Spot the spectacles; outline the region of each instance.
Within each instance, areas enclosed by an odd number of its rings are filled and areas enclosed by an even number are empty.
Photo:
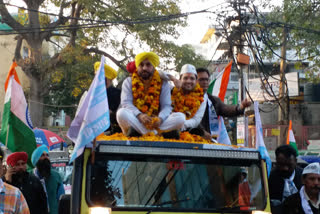
[[[209,79],[207,78],[199,78],[199,81],[209,81]]]

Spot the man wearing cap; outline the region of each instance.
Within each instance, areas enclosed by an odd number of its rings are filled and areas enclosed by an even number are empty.
[[[202,119],[199,127],[204,131],[204,138],[210,140],[213,135],[217,135],[219,130],[218,121],[218,116],[229,117],[233,117],[238,116],[244,113],[245,108],[250,106],[251,102],[246,99],[242,101],[240,105],[227,105],[222,102],[219,97],[207,94],[207,92],[209,85],[209,77],[210,77],[208,69],[204,68],[197,68],[197,73],[198,77],[197,81],[204,92],[208,95],[208,98],[204,115]]]
[[[275,168],[271,172],[268,180],[269,186],[269,191],[271,206],[271,210],[273,214],[282,213],[282,204],[286,198],[295,193],[299,191],[302,185],[301,180],[302,169],[297,166],[297,152],[292,146],[288,145],[281,145],[275,150],[276,160],[276,164]]]
[[[57,214],[58,212],[58,203],[59,199],[62,194],[65,194],[63,185],[62,180],[58,172],[51,168],[51,163],[49,157],[49,152],[47,146],[43,145],[34,150],[32,154],[32,159],[31,157],[32,164],[37,167],[33,170],[34,175],[39,178],[45,190],[47,196],[49,213],[52,214]]]
[[[319,214],[320,212],[319,206],[320,204],[320,167],[319,163],[312,163],[305,167],[302,173],[302,181],[303,185],[300,190],[300,191],[290,196],[284,201],[283,206],[283,212],[281,213],[288,214]]]
[[[171,133],[178,132],[183,125],[185,118],[183,114],[177,113],[170,114],[172,110],[170,96],[170,87],[168,82],[160,78],[159,72],[155,69],[159,64],[159,58],[154,52],[144,52],[136,55],[135,60],[136,69],[130,78],[129,77],[123,82],[121,96],[121,106],[117,113],[117,120],[124,134],[128,136],[137,136],[146,134],[150,132],[156,133],[162,132],[163,137],[180,137]]]
[[[117,122],[116,117],[116,112],[120,104],[120,100],[121,90],[113,86],[112,82],[117,76],[117,72],[110,66],[104,63],[105,79],[107,91],[108,101],[110,116],[110,124],[111,122],[110,128],[105,131],[109,133],[107,134],[112,134],[116,132],[121,132],[121,131]],[[100,66],[100,62],[96,62],[94,65],[95,72],[97,72]]]
[[[185,114],[186,120],[182,128],[182,131],[188,130],[192,133],[201,135],[202,134],[197,132],[202,130],[198,130],[193,133],[193,131],[200,123],[204,113],[206,105],[207,95],[203,93],[203,91],[199,84],[197,84],[197,74],[196,70],[194,66],[190,64],[186,64],[182,66],[180,74],[180,80],[182,85],[180,89],[174,87],[172,93],[171,98],[174,112],[180,112]]]
[[[8,168],[4,178],[5,178],[5,182],[19,188],[25,197],[30,211],[33,214],[44,214],[48,213],[47,203],[46,196],[44,189],[39,179],[33,175],[27,172],[27,162],[28,156],[26,152],[14,152],[7,157],[7,162]]]
[[[30,212],[26,201],[21,191],[17,188],[7,183],[3,182],[3,181],[0,177],[0,213],[9,214],[9,213],[22,214],[30,214]],[[0,146],[0,175],[2,176],[4,172],[4,168],[3,163],[4,153]]]

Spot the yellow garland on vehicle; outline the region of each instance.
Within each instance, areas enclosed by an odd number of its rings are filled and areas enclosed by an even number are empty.
[[[145,92],[145,87],[143,83],[138,75],[136,70],[132,75],[132,85],[133,103],[140,111],[148,115],[149,116],[157,116],[159,112],[160,95],[161,91],[162,81],[159,74],[157,70],[155,70],[150,84],[150,87]]]
[[[185,114],[187,119],[191,118],[195,115],[204,99],[203,98],[204,94],[202,89],[199,84],[196,84],[196,86],[193,91],[188,94],[184,94],[182,90],[175,87],[173,90],[171,98],[172,102],[173,110],[175,112],[181,112]]]

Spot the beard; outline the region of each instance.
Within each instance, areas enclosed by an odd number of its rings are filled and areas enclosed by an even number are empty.
[[[36,165],[39,172],[42,177],[48,178],[51,174],[51,163],[49,159],[42,159],[44,160],[39,160]]]
[[[22,182],[24,178],[28,173],[24,171],[20,171],[16,172],[16,173],[12,175],[12,183],[20,183]]]
[[[145,70],[143,70],[137,74],[144,80],[150,80],[148,79],[152,78],[154,71],[154,69],[151,73]]]

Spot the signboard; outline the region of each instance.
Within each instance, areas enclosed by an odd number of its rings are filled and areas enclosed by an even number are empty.
[[[267,84],[267,81],[263,79],[258,78],[250,79],[248,81],[248,90],[253,100],[262,101],[271,101],[276,99],[272,96],[272,90],[276,96],[280,96],[279,95],[280,75],[273,75],[275,76],[270,76],[268,80],[269,84]],[[299,95],[298,72],[294,72],[290,73],[285,74],[287,81],[289,96],[299,96]]]

